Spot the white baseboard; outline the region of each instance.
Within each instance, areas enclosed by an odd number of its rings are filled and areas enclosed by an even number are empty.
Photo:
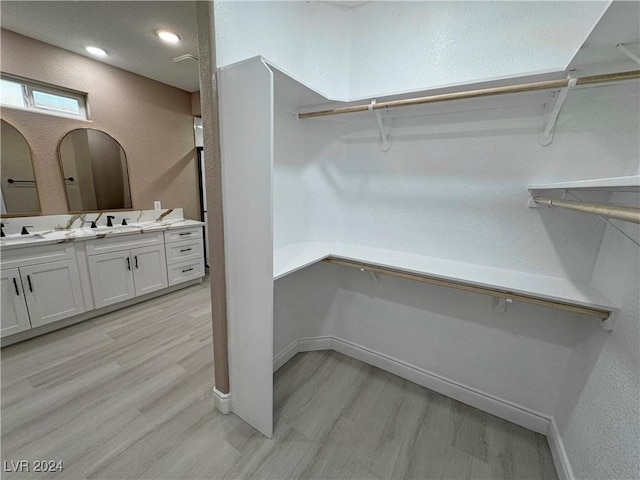
[[[552,418],[549,424],[546,434],[556,470],[559,480],[574,480],[574,476],[572,470],[559,430],[555,421],[556,420]]]
[[[318,350],[333,350],[399,376],[434,391],[509,421],[538,433],[546,434],[551,418],[535,411],[454,381],[392,357],[374,351],[368,348],[335,337],[325,336],[300,339],[292,343],[274,357],[274,371],[283,365],[298,352]]]
[[[217,410],[223,414],[229,414],[231,411],[231,393],[223,393],[218,390],[214,387],[213,391],[214,397],[214,405]]]
[[[296,340],[286,347],[274,357],[273,364],[273,371],[275,372],[278,370],[300,351],[298,348],[298,340]]]
[[[335,338],[331,336],[321,336],[317,337],[303,338],[297,340],[298,346],[298,351],[301,352],[311,351],[326,350],[335,350],[333,343]]]
[[[333,337],[327,336],[322,337],[301,338],[294,341],[277,354],[274,358],[273,365],[273,371],[275,372],[290,360],[295,354],[302,352],[322,350],[331,350]]]
[[[546,434],[550,418],[542,414],[511,402],[494,396],[487,393],[446,378],[395,358],[374,351],[365,347],[337,338],[332,338],[332,349],[338,352],[359,360],[399,376],[422,386],[506,420],[538,433]]]

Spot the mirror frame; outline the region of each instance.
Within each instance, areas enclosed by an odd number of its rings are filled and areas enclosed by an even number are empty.
[[[39,190],[38,183],[35,172],[36,170],[34,160],[33,150],[31,146],[25,136],[20,130],[7,120],[3,118],[0,118],[0,121],[4,121],[18,132],[24,139],[26,144],[29,151],[33,174],[36,185],[36,193],[40,210],[32,212],[6,213],[0,214],[0,218],[16,218],[21,217],[42,216],[42,202],[40,198],[40,194]]]
[[[59,166],[66,199],[68,212],[71,214],[98,213],[116,211],[132,211],[136,210],[133,206],[133,199],[131,195],[131,177],[128,158],[126,152],[120,143],[110,134],[97,128],[85,127],[79,127],[68,131],[62,136],[57,145],[56,152],[58,159]],[[63,140],[71,133],[80,130],[93,130],[105,134],[115,142],[120,148],[124,154],[127,161],[126,164],[126,168],[129,187],[129,193],[131,197],[131,202],[132,206],[129,208],[109,209],[97,210],[71,210],[69,197],[65,182],[64,168],[61,153],[61,145]]]

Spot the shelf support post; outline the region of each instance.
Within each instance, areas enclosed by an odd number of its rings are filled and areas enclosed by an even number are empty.
[[[375,109],[376,99],[373,99],[368,106],[368,110],[373,112],[375,114],[380,134],[381,140],[381,147],[382,151],[387,152],[390,146],[389,143],[388,126],[388,107],[386,110],[386,125],[384,121],[383,121],[379,110]]]
[[[547,104],[546,114],[547,122],[539,138],[539,143],[543,146],[548,146],[552,141],[555,128],[560,111],[566,99],[569,89],[573,88],[577,83],[577,79],[569,77],[567,86],[560,89],[553,90],[550,96],[549,102]]]

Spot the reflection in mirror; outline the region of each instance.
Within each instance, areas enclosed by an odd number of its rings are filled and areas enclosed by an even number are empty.
[[[99,130],[83,128],[74,130],[66,134],[61,141],[58,148],[58,153],[63,174],[70,211],[75,212],[103,210],[125,209],[132,208],[126,156],[122,147],[113,137]]]
[[[23,135],[14,127],[5,121],[1,119],[1,190],[2,194],[1,203],[1,213],[6,215],[21,214],[40,214],[40,207],[29,145]]]

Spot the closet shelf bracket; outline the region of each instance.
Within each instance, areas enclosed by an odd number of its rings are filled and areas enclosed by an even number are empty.
[[[368,110],[375,114],[380,134],[381,140],[381,150],[385,152],[389,151],[389,136],[388,132],[389,124],[389,113],[388,108],[385,108],[385,120],[387,121],[383,121],[381,114],[379,110],[375,109],[376,99],[373,99],[368,106]]]
[[[635,53],[630,49],[629,49],[627,45],[635,43],[636,44],[640,43],[640,39],[639,41],[624,43],[620,43],[616,45],[617,49],[624,53],[626,55],[631,59],[639,64],[640,64],[640,56]]]
[[[546,123],[545,127],[541,133],[539,139],[539,143],[543,146],[548,146],[552,141],[555,128],[560,111],[566,99],[569,89],[574,88],[577,82],[577,78],[573,78],[569,77],[567,86],[563,88],[553,90],[551,94],[545,110],[545,115]]]
[[[499,297],[494,297],[494,303],[493,307],[495,312],[501,314],[505,313],[508,305],[512,304],[512,302],[513,302],[511,298]]]

